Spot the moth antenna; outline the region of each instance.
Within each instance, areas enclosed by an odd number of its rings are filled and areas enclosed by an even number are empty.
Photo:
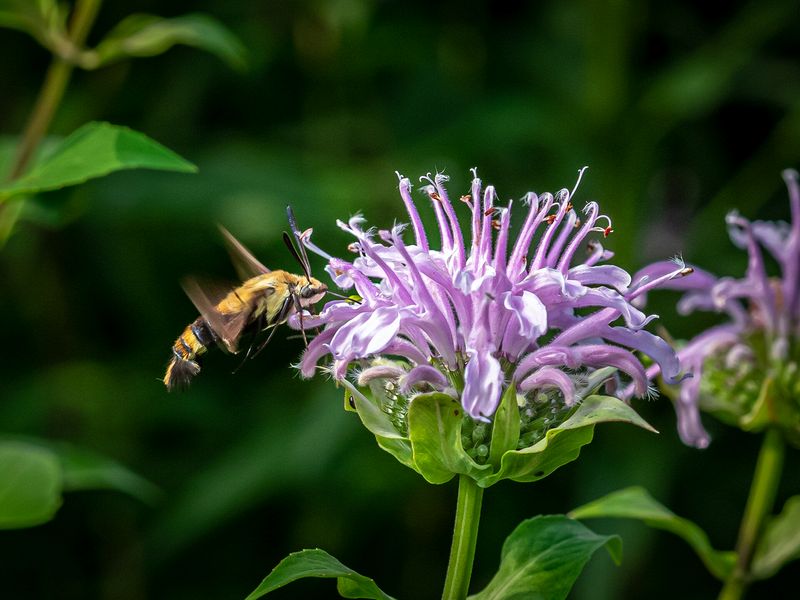
[[[300,261],[306,276],[309,280],[311,277],[310,262],[304,245],[301,238],[302,235],[297,225],[295,217],[291,206],[287,206],[287,218],[294,237],[297,242],[299,249],[299,254],[301,257]]]
[[[304,262],[301,256],[298,252],[288,233],[283,232],[283,239],[285,244],[295,259],[297,260],[301,267],[305,276],[309,279],[311,278],[310,271],[306,262]]]

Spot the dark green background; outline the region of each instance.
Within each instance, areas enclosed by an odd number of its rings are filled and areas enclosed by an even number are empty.
[[[0,256],[0,315],[4,342],[0,370],[0,430],[66,440],[117,458],[161,487],[165,495],[155,508],[111,492],[70,493],[54,522],[30,530],[0,532],[0,572],[4,598],[244,598],[286,553],[321,546],[401,599],[438,598],[448,555],[455,485],[430,486],[380,450],[342,405],[340,393],[325,380],[302,381],[290,367],[302,350],[302,341],[278,336],[258,358],[231,376],[238,360],[215,351],[189,393],[168,395],[159,381],[174,337],[196,314],[176,282],[187,273],[234,278],[214,225],[222,222],[272,267],[297,269],[280,241],[287,202],[323,247],[342,254],[348,241],[333,222],[359,211],[381,227],[404,218],[394,170],[413,178],[438,168],[451,175],[451,195],[468,191],[470,166],[505,199],[572,186],[580,166],[590,165],[576,200],[597,199],[616,227],[607,244],[617,252],[617,263],[631,270],[682,251],[684,258],[723,274],[741,274],[747,261],[726,239],[723,215],[737,205],[747,217],[789,218],[780,170],[800,164],[800,20],[796,2],[497,2],[254,2],[243,0],[162,3],[106,1],[90,42],[131,12],[209,12],[231,27],[249,50],[250,70],[238,74],[210,55],[186,48],[76,76],[51,130],[64,136],[88,120],[107,120],[143,131],[200,166],[198,176],[131,171],[38,198]],[[601,426],[579,460],[537,484],[502,483],[486,493],[472,589],[479,590],[495,571],[502,541],[519,521],[539,513],[561,512],[619,487],[641,483],[675,511],[704,525],[716,547],[732,548],[759,440],[706,420],[715,442],[704,452],[687,449],[677,439],[671,406],[664,399],[635,405],[663,433],[659,436],[617,425]],[[719,588],[687,548],[667,534],[647,532],[642,524],[590,522],[599,531],[624,533],[625,555],[622,568],[598,554],[579,581],[572,598],[711,598]],[[0,133],[11,136],[21,131],[50,58],[29,37],[0,31]],[[686,336],[710,319],[678,320],[672,307],[675,297],[664,293],[652,308],[675,336]],[[275,598],[333,597],[332,581],[298,582]],[[779,501],[800,490],[797,451],[790,451]],[[766,597],[797,581],[790,566],[772,582],[753,588],[752,597]]]

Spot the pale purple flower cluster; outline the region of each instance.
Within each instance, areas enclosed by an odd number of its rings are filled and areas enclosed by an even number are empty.
[[[327,269],[340,289],[354,288],[361,300],[329,302],[317,316],[305,315],[303,327],[323,327],[302,356],[300,367],[303,376],[311,376],[322,358],[330,354],[333,360],[330,371],[336,379],[345,378],[351,365],[361,369],[360,382],[382,377],[395,381],[400,393],[411,394],[420,389],[443,391],[458,396],[467,414],[485,420],[494,414],[506,386],[513,381],[519,394],[540,390],[557,390],[568,407],[580,399],[579,381],[596,368],[614,367],[629,380],[636,396],[650,392],[645,368],[633,352],[638,350],[654,359],[668,381],[678,382],[680,369],[676,354],[664,340],[642,329],[654,316],[648,317],[630,303],[639,295],[691,271],[678,264],[656,278],[645,276],[634,281],[622,267],[598,264],[612,256],[595,238],[582,247],[589,234],[609,235],[612,223],[595,202],[587,202],[580,216],[573,207],[572,194],[565,188],[555,195],[528,193],[521,202],[528,213],[516,237],[511,234],[511,203],[498,207],[495,188],[483,186],[474,169],[471,192],[459,199],[470,211],[467,240],[444,184],[449,179],[441,174],[424,177],[422,191],[431,203],[438,224],[440,247],[435,249],[412,199],[412,182],[399,175],[399,191],[409,216],[411,239],[404,242],[405,224],[385,230],[366,229],[361,215],[337,224],[355,238],[349,249],[358,255],[351,261],[329,256],[310,241],[310,231],[299,235],[309,249],[328,258]],[[393,361],[366,361],[377,357],[390,357]]]
[[[700,421],[699,411],[700,389],[705,365],[710,358],[724,354],[724,362],[730,369],[755,360],[755,336],[759,336],[758,346],[765,348],[765,367],[784,364],[789,356],[793,341],[800,335],[800,204],[800,190],[797,171],[787,170],[782,173],[790,194],[791,224],[780,222],[749,221],[734,211],[726,219],[732,243],[748,252],[748,267],[744,278],[719,277],[695,268],[693,274],[685,279],[667,283],[665,287],[687,291],[677,306],[682,315],[698,310],[726,313],[731,320],[707,330],[690,341],[678,352],[682,365],[694,375],[682,383],[677,405],[680,435],[684,442],[699,447],[708,446],[709,438]],[[781,271],[781,278],[770,278],[765,267],[762,246],[773,256]],[[641,273],[655,277],[671,268],[667,263],[656,263]],[[654,376],[659,368],[656,364],[648,374]]]

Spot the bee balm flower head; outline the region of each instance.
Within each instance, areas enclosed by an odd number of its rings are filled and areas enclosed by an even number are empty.
[[[654,278],[634,280],[619,266],[602,263],[613,255],[599,241],[612,232],[611,221],[595,202],[587,202],[581,211],[573,203],[573,192],[563,189],[554,195],[527,193],[520,203],[500,204],[493,186],[484,187],[474,170],[470,192],[453,202],[445,186],[448,178],[441,174],[423,177],[421,191],[435,215],[438,232],[426,231],[412,195],[412,181],[399,175],[399,193],[408,214],[408,224],[384,229],[367,228],[360,215],[338,225],[354,237],[351,261],[328,255],[310,241],[310,231],[300,235],[308,248],[328,258],[327,270],[342,289],[355,289],[360,301],[337,300],[327,304],[319,316],[305,316],[304,327],[323,327],[309,345],[299,365],[303,376],[312,376],[321,360],[330,357],[333,377],[343,380],[355,368],[360,384],[382,382],[394,395],[411,399],[418,391],[440,391],[457,397],[472,419],[490,421],[508,385],[514,384],[521,408],[526,401],[533,408],[545,401],[552,415],[572,406],[598,386],[596,370],[611,367],[631,384],[636,396],[649,394],[648,377],[635,351],[651,356],[669,381],[678,382],[680,369],[677,356],[667,343],[643,328],[652,319],[631,304],[638,295],[690,272],[680,264]],[[517,208],[527,214],[516,235],[512,235],[511,215]],[[458,218],[460,206],[466,207],[467,219]]]

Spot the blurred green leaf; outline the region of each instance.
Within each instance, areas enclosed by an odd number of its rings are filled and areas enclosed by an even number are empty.
[[[88,450],[69,444],[53,444],[53,448],[61,462],[63,473],[63,487],[65,491],[106,489],[125,493],[148,504],[154,504],[161,495],[160,489],[145,479],[114,460]]]
[[[774,575],[782,566],[791,561],[800,559],[800,496],[793,496],[787,500],[781,513],[770,520],[756,548],[751,568],[752,575],[758,579],[765,579]]]
[[[503,545],[499,570],[484,590],[468,598],[472,600],[505,600],[529,598],[540,600],[560,600],[566,597],[586,563],[596,550],[605,546],[615,563],[620,564],[622,551],[622,541],[617,535],[605,536],[596,534],[578,522],[562,515],[545,515],[526,520],[515,529]]]
[[[726,97],[736,74],[746,65],[750,63],[760,47],[779,31],[791,23],[791,16],[796,13],[796,3],[789,0],[777,0],[769,3],[749,3],[742,8],[737,15],[710,37],[707,43],[690,55],[658,73],[642,98],[642,108],[646,111],[680,120],[693,117],[710,109]]]
[[[83,61],[86,68],[96,68],[129,57],[146,57],[158,55],[179,44],[195,47],[210,52],[226,62],[235,69],[242,70],[246,65],[246,50],[238,38],[220,22],[205,14],[196,13],[172,18],[167,18],[146,14],[134,14],[124,19],[101,41],[94,51],[87,52]]]
[[[169,502],[152,528],[150,543],[151,560],[163,561],[195,542],[204,535],[224,527],[232,520],[264,499],[286,489],[320,479],[336,462],[340,453],[351,443],[351,434],[358,430],[341,412],[341,406],[331,396],[329,389],[323,388],[291,418],[286,412],[268,411],[262,419],[256,420],[241,432],[238,443],[220,452],[214,462],[200,466],[183,485],[181,491],[170,495]],[[279,461],[257,457],[280,457]]]
[[[606,517],[639,519],[651,527],[668,531],[680,537],[691,546],[711,573],[720,580],[727,579],[735,564],[736,553],[728,551],[718,551],[712,548],[707,535],[698,525],[686,519],[679,517],[652,498],[646,490],[640,487],[632,487],[614,492],[573,510],[568,514],[573,518],[582,519]]]
[[[76,184],[120,170],[138,168],[186,172],[196,172],[196,167],[173,152],[142,134],[124,127],[101,122],[93,122],[83,126],[65,139],[52,153],[41,161],[28,173],[13,182],[0,186],[0,201],[13,196],[57,189]]]
[[[362,598],[374,600],[394,600],[390,596],[381,591],[373,580],[350,569],[326,552],[320,549],[309,549],[291,554],[281,561],[251,594],[245,600],[254,600],[290,583],[299,579],[308,577],[325,578],[337,578],[337,589],[340,595],[345,598]]]
[[[493,418],[489,461],[495,468],[499,468],[503,454],[507,451],[516,449],[520,434],[520,415],[517,401],[516,386],[512,384],[507,389]]]
[[[64,29],[67,11],[54,0],[0,0],[0,27],[15,29],[30,34],[44,46],[48,46],[47,39],[59,35]]]
[[[16,441],[1,441],[0,446],[0,529],[22,528],[40,524],[50,520],[61,505],[62,473],[58,458],[49,450],[34,445]]]
[[[576,459],[582,447],[592,441],[595,424],[606,422],[623,422],[632,424],[653,432],[657,432],[627,404],[613,397],[594,395],[585,399],[571,416],[560,425],[547,431],[544,438],[532,446],[524,449],[508,451],[502,457],[500,469],[494,473],[482,475],[478,481],[482,487],[488,487],[503,479],[510,479],[521,482],[535,481],[545,477],[559,467]]]

